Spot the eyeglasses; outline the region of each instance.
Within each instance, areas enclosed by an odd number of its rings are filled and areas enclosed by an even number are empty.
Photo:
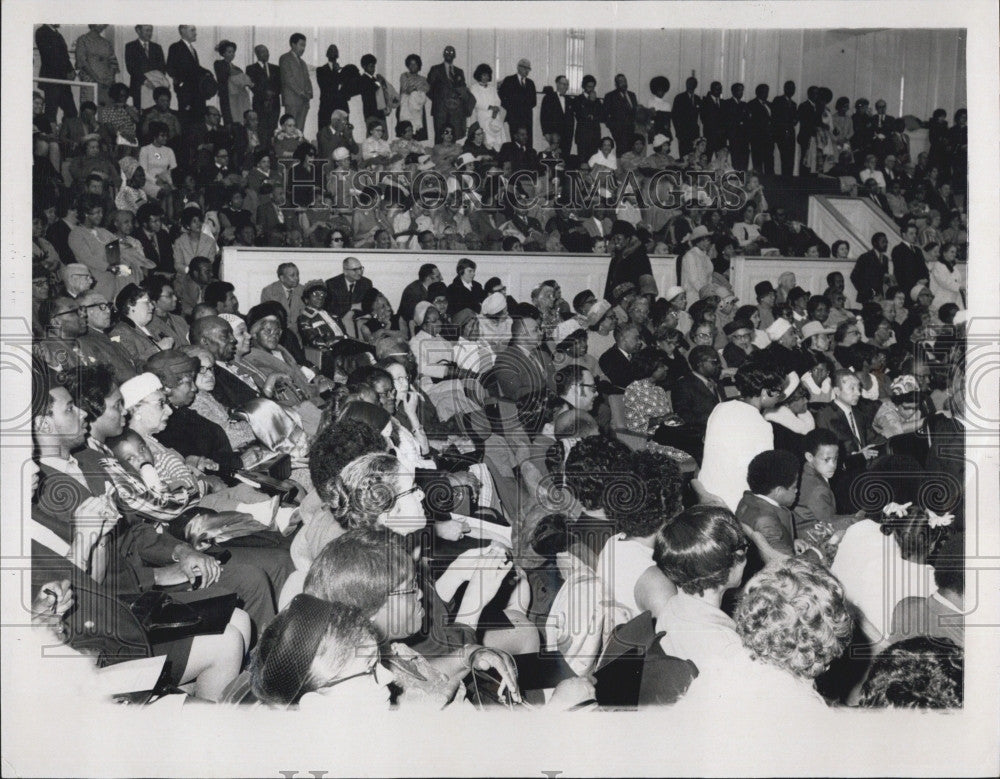
[[[331,238],[331,242],[335,242],[342,243],[344,242],[344,238],[340,236],[332,236]],[[356,270],[352,268],[347,270]]]
[[[416,594],[420,592],[420,588],[415,585],[409,588],[400,590],[391,590],[388,595],[407,595]]]
[[[395,387],[393,387],[383,391],[377,393],[378,398],[387,398],[396,396],[397,393]]]
[[[72,308],[58,313],[54,316],[78,315],[81,309],[79,307],[75,308]]]
[[[364,271],[364,267],[360,265],[354,267],[344,268],[345,272],[349,272],[347,271],[353,272],[355,271],[362,272]],[[333,239],[336,240],[338,239]]]
[[[208,375],[214,372],[214,365],[207,365],[209,366],[204,366],[198,371],[198,375]]]
[[[398,494],[394,495],[394,501],[404,497],[417,492],[421,489],[418,485],[414,485],[414,486]]]
[[[582,383],[578,385],[581,389],[591,389],[596,390],[598,385],[594,384],[586,384]]]
[[[91,304],[85,306],[81,306],[81,309],[88,310],[93,308],[97,308],[100,312],[105,312],[110,310],[110,304],[103,302]]]

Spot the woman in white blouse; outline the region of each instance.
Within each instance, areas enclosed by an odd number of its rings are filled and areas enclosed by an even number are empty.
[[[965,290],[964,281],[956,266],[958,247],[955,243],[945,243],[940,250],[940,255],[936,262],[929,262],[930,272],[930,289],[934,296],[933,305],[935,311],[942,305],[948,303],[955,303],[960,309],[965,310]]]
[[[501,145],[510,138],[504,120],[506,112],[502,107],[493,78],[493,70],[484,63],[477,66],[473,74],[474,81],[469,88],[475,100],[472,118],[483,130],[485,134],[485,145],[495,151],[499,151]]]

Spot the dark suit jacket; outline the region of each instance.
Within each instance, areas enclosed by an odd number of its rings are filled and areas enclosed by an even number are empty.
[[[617,388],[624,391],[633,380],[633,372],[630,361],[615,344],[602,354],[598,361],[600,368],[611,383]]]
[[[731,146],[746,146],[749,141],[749,121],[750,113],[749,104],[741,100],[737,102],[735,98],[731,98],[722,101],[723,123],[728,141]]]
[[[849,467],[848,458],[853,459],[851,465],[855,467],[864,464],[859,460],[851,457],[856,454],[875,437],[870,426],[879,403],[862,399],[853,409],[856,425],[861,436],[860,444],[851,432],[847,417],[837,404],[831,402],[824,405],[815,413],[816,425],[829,430],[837,436],[840,442],[840,458],[838,466],[841,470]]]
[[[676,95],[673,101],[671,115],[677,138],[696,138],[699,133],[698,121],[702,98],[697,95],[690,95],[685,91]]]
[[[353,304],[362,302],[366,293],[372,288],[371,280],[363,276],[356,283],[352,294],[349,294],[347,282],[342,273],[326,280],[327,298],[326,311],[338,317],[343,317],[351,308]]]
[[[324,128],[328,126],[333,111],[338,109],[349,112],[348,104],[351,96],[347,88],[342,69],[335,72],[328,63],[317,68],[315,73],[320,95],[318,117],[319,127]]]
[[[482,286],[478,281],[473,281],[471,291],[456,277],[447,289],[448,301],[448,315],[452,316],[463,309],[467,308],[477,313],[480,312],[482,302],[486,296]]]
[[[552,90],[543,95],[540,111],[540,120],[543,135],[555,132],[559,133],[561,140],[572,139],[574,131],[575,121],[572,104],[574,99],[568,94],[564,96],[565,110],[561,107],[558,95]]]
[[[204,71],[191,53],[186,43],[182,40],[178,40],[169,46],[166,65],[168,73],[173,80],[178,102],[178,108],[181,112],[204,108],[205,102],[198,89],[198,82]]]
[[[793,543],[795,536],[795,526],[793,514],[788,508],[774,505],[750,491],[745,491],[738,505],[735,513],[737,520],[760,532],[774,549],[789,555],[794,554]]]
[[[432,103],[432,113],[434,117],[444,116],[446,112],[445,102],[451,93],[455,83],[465,83],[464,71],[460,68],[453,64],[452,66],[453,82],[448,79],[445,62],[434,64],[429,70],[427,77],[430,89],[429,96]]]
[[[513,141],[507,141],[501,147],[498,156],[498,161],[502,164],[509,162],[511,163],[511,174],[522,170],[533,171],[538,169],[538,158],[537,153],[530,145],[522,147]]]
[[[265,65],[257,62],[247,67],[246,74],[253,82],[253,107],[255,111],[260,112],[270,109],[276,111],[279,105],[281,88],[281,79],[279,67],[270,62]]]
[[[797,136],[797,140],[800,146],[807,146],[809,142],[815,134],[819,123],[819,117],[816,107],[808,100],[803,102],[798,106],[797,115],[798,123],[799,127]]]
[[[724,102],[720,97],[718,106],[710,95],[705,95],[701,101],[699,113],[703,129],[703,134],[710,148],[718,148],[724,145],[725,136],[724,113]]]
[[[242,469],[243,465],[239,454],[234,452],[223,428],[216,423],[203,417],[189,408],[174,408],[164,430],[154,436],[165,446],[174,449],[184,457],[195,455],[213,459],[219,466],[218,476],[226,477],[230,476],[234,471]]]
[[[546,390],[555,391],[551,357],[542,349],[536,349],[533,353],[536,359],[532,359],[517,346],[511,345],[498,355],[492,370],[500,390],[501,396],[509,400],[515,400],[529,394],[539,402]]]
[[[140,243],[146,257],[156,263],[156,272],[172,276],[175,272],[173,258],[173,249],[169,234],[166,229],[161,229],[153,238],[149,237],[140,226],[133,234]]]
[[[125,49],[125,66],[130,78],[129,86],[134,106],[138,109],[140,105],[141,88],[145,80],[145,73],[152,70],[166,71],[166,62],[162,47],[151,40],[148,44],[148,57],[140,41],[137,39],[126,44]]]
[[[874,249],[859,255],[850,276],[851,281],[857,291],[857,302],[862,303],[872,300],[875,296],[884,294],[885,290],[884,283],[885,277],[888,272],[888,257],[884,254],[880,258]]]
[[[261,289],[260,303],[271,301],[278,302],[288,313],[289,328],[295,328],[300,314],[304,311],[305,306],[301,295],[303,287],[301,286],[292,289],[290,302],[286,289],[279,279]]]
[[[278,217],[279,209],[273,201],[269,199],[268,202],[260,204],[257,209],[255,222],[260,233],[264,238],[267,243],[271,242],[272,233],[276,225],[280,223]]]
[[[499,86],[498,91],[502,106],[507,112],[506,121],[512,129],[522,125],[527,127],[530,137],[533,125],[532,118],[532,111],[537,103],[537,97],[535,84],[530,78],[526,78],[522,88],[518,75],[514,74],[506,77]]]
[[[427,289],[418,278],[405,287],[402,293],[401,298],[396,310],[402,320],[407,322],[413,319],[415,306],[420,302],[428,300],[427,293]]]
[[[774,110],[771,103],[767,101],[762,102],[756,98],[746,104],[748,109],[748,122],[747,127],[751,143],[766,143],[773,140],[772,122],[774,114]]]
[[[637,101],[635,93],[627,90],[625,95],[616,89],[605,95],[603,102],[605,115],[605,123],[613,134],[634,133],[637,107]],[[624,154],[629,149],[617,149],[618,155]]]
[[[683,376],[679,379],[671,394],[672,402],[675,412],[681,416],[688,425],[703,428],[707,425],[707,419],[716,405],[725,399],[722,395],[717,384],[715,395],[700,377],[691,373]]]
[[[224,368],[216,365],[214,369],[216,382],[212,394],[226,409],[238,409],[251,400],[262,397],[261,393]]]
[[[377,101],[377,94],[381,88],[380,82],[364,73],[358,78],[358,90],[362,100],[362,104],[363,114],[366,120],[372,117],[382,117],[381,110],[378,106]]]
[[[893,274],[897,283],[909,298],[910,291],[919,279],[929,279],[929,272],[922,251],[918,248],[909,246],[903,242],[893,248],[891,255],[893,266]]]
[[[786,137],[793,132],[798,121],[797,106],[794,100],[781,94],[771,102],[772,114],[772,124],[776,141]]]
[[[70,73],[74,70],[69,56],[68,47],[64,38],[58,30],[48,25],[41,25],[35,32],[35,43],[39,51],[40,61],[39,77],[64,79],[71,78]]]

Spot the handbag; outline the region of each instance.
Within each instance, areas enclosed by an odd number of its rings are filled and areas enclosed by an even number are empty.
[[[224,631],[236,607],[238,597],[233,593],[205,598],[186,603],[175,600],[169,593],[161,590],[149,590],[132,599],[123,598],[133,615],[146,632],[151,645],[186,638],[197,635],[218,634]]]

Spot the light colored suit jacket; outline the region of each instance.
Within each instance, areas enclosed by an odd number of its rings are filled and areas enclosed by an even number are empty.
[[[289,299],[288,291],[279,279],[264,287],[261,292],[260,302],[276,301],[282,305],[288,313],[288,327],[297,331],[297,321],[305,306],[301,295],[303,287],[301,285],[293,288]]]
[[[282,104],[287,106],[291,103],[295,103],[310,100],[313,95],[308,67],[302,59],[289,51],[279,57],[279,69],[281,80]]]

